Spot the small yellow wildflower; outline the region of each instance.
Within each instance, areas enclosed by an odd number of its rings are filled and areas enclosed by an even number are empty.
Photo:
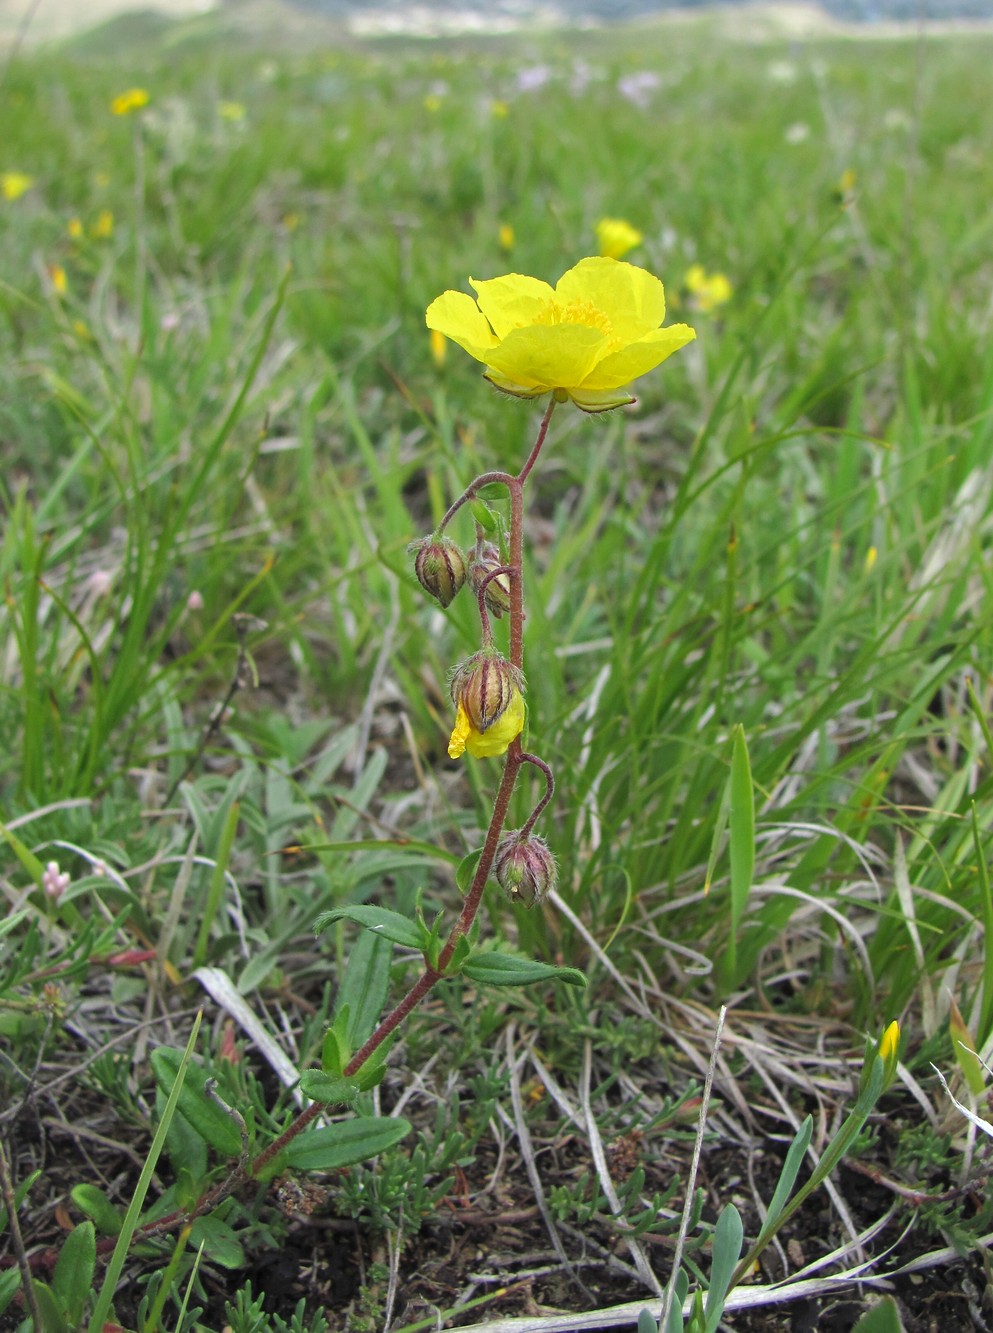
[[[17,170],[0,172],[0,191],[6,200],[13,201],[19,198],[34,186],[34,178]]]
[[[643,241],[643,234],[625,220],[607,217],[600,220],[596,226],[596,238],[600,255],[619,260]]]
[[[506,119],[509,115],[510,109],[507,102],[499,99],[494,99],[490,105],[490,112],[494,119]]]
[[[246,113],[246,109],[244,105],[238,101],[224,100],[218,104],[218,114],[223,119],[232,122],[239,122],[245,119]]]
[[[58,296],[63,296],[67,293],[68,285],[66,271],[62,265],[57,264],[49,265],[48,272],[53,290]]]
[[[301,213],[294,211],[289,211],[282,217],[282,226],[288,232],[292,232],[298,229],[301,222]]]
[[[133,87],[115,96],[110,103],[111,113],[117,116],[123,116],[142,109],[150,102],[150,95],[144,88]]]
[[[430,113],[435,113],[439,111],[442,105],[442,98],[436,93],[430,93],[425,96],[423,103],[424,109]]]
[[[513,248],[515,241],[515,234],[513,226],[508,223],[504,223],[499,226],[498,239],[500,247],[504,252],[508,252]]]
[[[81,341],[92,341],[92,334],[87,324],[81,319],[75,319],[72,324],[72,328],[74,332]]]
[[[627,386],[694,338],[696,331],[683,324],[659,328],[665,313],[664,288],[658,279],[641,268],[604,257],[585,258],[561,277],[555,287],[532,277],[514,274],[486,281],[469,280],[478,300],[460,292],[447,291],[430,304],[425,318],[429,328],[436,328],[485,365],[485,376],[497,389],[528,400],[551,392],[559,402],[571,399],[582,411],[599,412],[635,401]]]
[[[440,369],[444,364],[446,356],[447,346],[447,341],[444,335],[435,329],[431,329],[429,335],[429,342],[431,357],[436,367]]]
[[[727,276],[720,272],[708,274],[702,265],[697,263],[692,265],[685,275],[684,284],[687,290],[691,295],[694,308],[704,313],[710,313],[730,300],[733,294],[733,288]]]
[[[67,234],[70,239],[74,241],[78,241],[82,238],[84,231],[82,220],[78,217],[73,217],[69,219],[67,226]]]
[[[855,187],[857,179],[857,173],[853,168],[849,167],[844,170],[839,178],[838,187],[838,191],[843,197],[851,194]]]
[[[864,570],[866,574],[870,573],[876,564],[878,557],[878,549],[875,545],[869,547],[865,557]]]
[[[101,210],[92,226],[91,231],[94,238],[101,239],[107,239],[111,237],[114,227],[114,216],[112,211],[108,209]]]
[[[472,724],[463,705],[458,703],[455,723],[447,751],[452,759],[459,758],[468,749],[469,754],[476,758],[497,756],[505,753],[510,744],[523,730],[525,718],[525,706],[522,694],[515,688],[510,702],[499,718],[483,732],[478,731]]]

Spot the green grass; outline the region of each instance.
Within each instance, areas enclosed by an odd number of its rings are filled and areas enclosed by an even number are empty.
[[[818,1048],[815,1021],[847,1058],[898,1016],[915,1076],[954,1066],[946,999],[952,993],[980,1050],[993,1038],[988,875],[993,816],[990,532],[993,513],[993,118],[986,89],[993,38],[731,44],[706,20],[692,25],[461,43],[265,47],[211,27],[111,28],[99,40],[13,59],[2,85],[3,170],[29,173],[33,188],[0,204],[0,504],[0,818],[11,832],[0,865],[9,920],[0,944],[0,1105],[20,1108],[33,1073],[81,1065],[72,1105],[144,1154],[155,1114],[148,1049],[184,1045],[203,992],[191,973],[204,963],[227,974],[300,1066],[315,1062],[355,929],[341,923],[315,943],[310,928],[319,911],[372,900],[410,914],[420,890],[431,910],[458,903],[448,865],[395,844],[403,836],[459,858],[479,843],[496,766],[447,760],[447,670],[478,645],[475,612],[464,596],[442,617],[420,595],[404,552],[478,472],[523,462],[538,426],[533,407],[495,395],[454,345],[441,369],[431,362],[423,309],[442,290],[513,269],[552,280],[587,253],[602,215],[626,216],[646,237],[632,258],[663,277],[673,317],[694,323],[699,341],[639,383],[637,408],[597,419],[559,410],[529,493],[526,650],[532,746],[555,767],[558,792],[541,828],[560,861],[560,893],[587,933],[551,908],[525,916],[489,899],[483,930],[590,973],[590,991],[513,999],[454,986],[409,1026],[389,1097],[432,1055],[437,1086],[455,1095],[467,1162],[507,1094],[507,1023],[531,1027],[548,1072],[573,1087],[585,1033],[597,1037],[598,1107],[616,1134],[653,1120],[653,1098],[621,1115],[611,1088],[630,1062],[677,1099],[692,1083],[679,1043],[704,1052],[716,1005],[796,1023],[794,1069]],[[427,1218],[454,1166],[429,1107],[417,1154],[395,1149],[340,1204],[376,1231],[416,1189]],[[204,1057],[223,1071],[221,1096],[276,1129],[292,1114],[291,1094],[225,1057],[219,1018]],[[225,1204],[241,1257],[285,1244],[286,1218],[260,1200]],[[173,1318],[190,1289],[208,1327],[221,1327],[215,1260],[193,1277],[161,1250]],[[734,298],[715,315],[693,310],[681,281],[692,261],[730,276]],[[38,1241],[53,1243],[47,1203],[89,1178],[83,1157],[31,1187]],[[618,94],[619,79],[649,69],[662,79],[643,109]],[[754,870],[740,817],[745,742],[755,803]],[[108,102],[131,84],[150,90],[146,111],[114,118]],[[73,880],[58,903],[41,892],[40,868],[55,859]],[[383,849],[287,855],[281,848],[372,839]],[[631,985],[659,998],[640,1014],[589,939]],[[542,65],[548,81],[521,92],[520,72]],[[736,1078],[755,1078],[747,1054],[731,1051]],[[541,789],[516,795],[517,824]],[[141,1260],[123,1308],[138,1307]],[[893,1116],[920,1120],[908,1096]]]

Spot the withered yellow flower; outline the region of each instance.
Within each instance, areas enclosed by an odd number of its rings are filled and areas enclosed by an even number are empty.
[[[500,390],[522,398],[535,398],[551,392],[560,401],[570,400],[586,412],[599,412],[635,401],[627,386],[694,338],[696,331],[683,324],[660,328],[665,312],[664,288],[660,280],[641,268],[603,256],[584,259],[561,277],[554,288],[537,278],[516,274],[485,281],[468,280],[476,293],[476,301],[463,292],[447,291],[427,307],[427,327],[437,329],[485,365],[485,377]]]
[[[509,703],[498,719],[481,732],[474,727],[462,703],[458,703],[455,723],[448,746],[449,756],[454,759],[460,757],[466,750],[475,758],[498,756],[505,753],[510,744],[523,730],[526,715],[524,700],[520,691],[515,688]]]

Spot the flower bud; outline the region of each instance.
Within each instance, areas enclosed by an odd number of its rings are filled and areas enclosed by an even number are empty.
[[[487,542],[470,555],[467,574],[470,585],[477,596],[482,583],[490,573],[503,565],[498,548],[492,543]],[[484,597],[486,608],[497,618],[511,609],[509,576],[504,572],[490,579],[485,588]]]
[[[423,539],[412,544],[408,549],[414,556],[414,569],[417,579],[425,590],[446,609],[465,582],[467,570],[466,556],[459,546],[447,537],[440,536]]]
[[[511,902],[520,903],[529,908],[538,904],[557,883],[557,870],[554,858],[543,839],[535,835],[521,836],[519,832],[511,832],[504,835],[499,842],[494,863],[494,872],[498,883]]]
[[[457,709],[460,705],[475,732],[483,733],[502,717],[511,703],[516,693],[523,693],[525,687],[522,673],[500,654],[492,650],[483,649],[455,668],[450,679],[451,697]]]

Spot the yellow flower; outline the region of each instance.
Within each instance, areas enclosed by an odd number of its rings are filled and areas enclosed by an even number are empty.
[[[693,264],[685,275],[684,285],[693,298],[693,306],[703,313],[709,313],[719,306],[730,300],[733,293],[733,288],[728,278],[722,273],[707,274],[703,266],[699,264]]]
[[[19,198],[34,186],[34,178],[17,170],[0,172],[0,191],[6,200],[13,201]]]
[[[442,108],[442,97],[436,93],[429,93],[424,97],[423,104],[425,110],[431,113],[436,113]]]
[[[53,290],[58,296],[63,296],[67,293],[68,285],[66,272],[63,266],[58,264],[53,264],[49,266],[48,271]]]
[[[224,100],[219,103],[218,108],[218,112],[221,118],[233,122],[240,122],[245,118],[246,112],[245,106],[241,103],[236,101]]]
[[[114,226],[114,216],[112,211],[108,209],[101,210],[91,228],[92,234],[96,239],[107,239],[112,235]]]
[[[585,412],[599,412],[635,401],[625,385],[656,366],[695,337],[695,331],[683,324],[659,328],[665,312],[663,283],[643,269],[604,257],[583,259],[559,279],[555,289],[541,280],[515,273],[487,281],[469,280],[479,303],[462,292],[447,291],[428,306],[426,321],[429,328],[436,328],[486,366],[485,377],[499,389],[524,399],[553,393],[558,401],[570,399]]]
[[[150,100],[149,94],[144,88],[135,87],[126,90],[113,98],[110,104],[110,109],[115,116],[123,116],[146,107]]]
[[[499,99],[494,99],[490,105],[490,111],[493,118],[498,119],[506,119],[509,115],[510,109],[507,102]]]
[[[429,339],[430,353],[435,366],[440,369],[444,364],[446,356],[447,342],[445,336],[436,329],[431,329],[429,335]]]
[[[508,252],[513,248],[515,241],[515,233],[512,225],[508,223],[504,223],[499,226],[498,239],[500,247],[503,251]]]
[[[70,218],[67,227],[67,234],[70,239],[76,241],[82,238],[84,229],[81,219],[75,216]]]
[[[449,741],[448,752],[451,759],[459,758],[468,749],[469,754],[476,758],[496,756],[505,753],[509,745],[523,730],[525,718],[525,704],[521,693],[515,686],[510,702],[500,716],[483,732],[478,731],[472,724],[462,703],[458,704],[455,724]]]
[[[596,238],[601,256],[620,260],[632,249],[639,245],[643,239],[642,233],[622,219],[608,217],[600,220],[596,226]]]

